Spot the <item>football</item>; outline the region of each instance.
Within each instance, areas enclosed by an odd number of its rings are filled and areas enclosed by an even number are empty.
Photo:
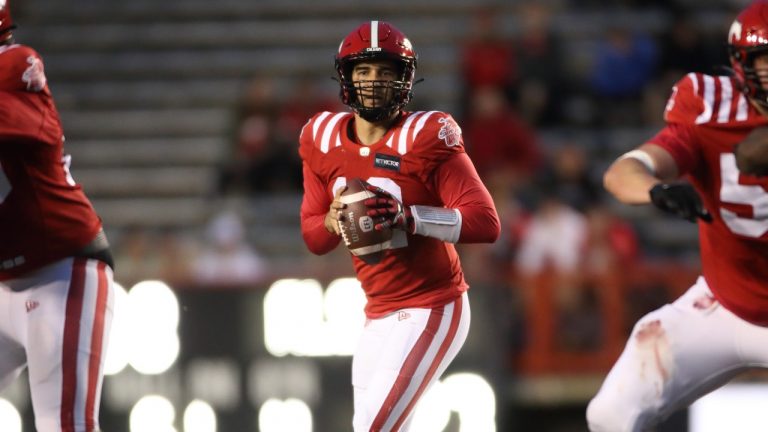
[[[368,264],[376,264],[383,258],[385,250],[389,248],[392,236],[392,230],[388,228],[378,231],[374,229],[374,220],[366,214],[367,210],[364,201],[369,198],[376,197],[374,193],[366,189],[367,183],[359,178],[354,178],[347,181],[347,188],[340,197],[342,203],[346,204],[346,208],[342,209],[339,224],[340,231],[345,244],[351,253],[361,259]]]

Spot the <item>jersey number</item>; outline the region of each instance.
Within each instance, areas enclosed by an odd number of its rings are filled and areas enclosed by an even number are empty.
[[[728,207],[720,207],[720,213],[725,223],[732,232],[741,235],[754,238],[758,238],[768,232],[768,194],[762,185],[748,185],[739,183],[740,173],[737,167],[734,154],[725,153],[720,155],[721,177],[720,201]]]

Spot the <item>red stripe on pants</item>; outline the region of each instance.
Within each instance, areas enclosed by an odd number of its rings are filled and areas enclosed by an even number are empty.
[[[99,375],[101,364],[101,358],[103,343],[104,324],[108,293],[108,283],[105,271],[105,263],[99,262],[97,266],[98,272],[98,287],[91,341],[88,375],[88,386],[85,410],[86,430],[89,431],[95,430],[97,424],[95,409],[97,386],[99,379]]]
[[[410,382],[428,349],[437,332],[444,313],[444,307],[432,310],[425,327],[414,346],[411,350],[406,358],[395,382],[375,418],[371,426],[371,431],[378,431],[382,429],[387,419],[394,408],[409,386]]]
[[[459,297],[454,303],[454,308],[452,318],[448,332],[442,344],[425,377],[414,396],[395,424],[393,430],[397,431],[406,420],[410,411],[412,410],[415,404],[421,396],[434,375],[455,337],[462,314],[463,298]]]
[[[61,425],[63,431],[74,431],[74,410],[77,387],[77,358],[79,341],[80,323],[85,285],[86,259],[76,258],[73,263],[72,275],[67,296],[62,353],[62,385],[61,408]]]

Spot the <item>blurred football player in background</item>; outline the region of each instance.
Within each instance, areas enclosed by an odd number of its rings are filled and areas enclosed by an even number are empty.
[[[304,192],[301,210],[302,235],[310,251],[325,255],[339,245],[339,212],[344,206],[339,199],[348,178],[364,178],[377,197],[365,201],[378,229],[394,228],[390,247],[379,264],[369,265],[355,256],[352,261],[367,298],[367,323],[353,358],[354,431],[407,431],[415,403],[446,369],[465,341],[470,319],[466,284],[454,243],[495,242],[501,229],[493,201],[465,152],[460,129],[449,114],[437,111],[403,111],[412,95],[417,56],[406,35],[387,22],[373,21],[364,23],[342,40],[335,58],[342,102],[352,108],[352,113],[319,112],[304,126],[300,138],[300,154],[303,160]]]
[[[0,0],[0,310],[0,388],[5,387],[27,367],[36,428],[40,432],[91,432],[99,429],[98,417],[104,360],[112,314],[113,292],[111,255],[99,218],[80,188],[69,174],[70,157],[63,154],[63,136],[59,117],[46,81],[42,60],[33,49],[13,42],[13,26],[8,1]]]
[[[724,384],[749,367],[768,367],[768,179],[740,170],[734,150],[751,132],[768,124],[768,1],[757,1],[743,10],[730,28],[728,39],[733,75],[713,76],[691,73],[682,78],[673,89],[665,111],[666,126],[646,143],[618,158],[605,173],[605,186],[619,201],[629,204],[653,203],[657,207],[691,221],[698,221],[702,275],[686,293],[674,302],[648,314],[637,323],[623,352],[587,409],[587,420],[591,431],[645,431],[676,410]],[[690,182],[677,180],[684,175]]]

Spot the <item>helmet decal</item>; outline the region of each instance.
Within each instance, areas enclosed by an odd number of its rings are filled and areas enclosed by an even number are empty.
[[[741,39],[742,27],[741,23],[737,20],[735,20],[732,24],[729,31],[728,40],[730,43],[731,41],[735,42],[739,41]]]

